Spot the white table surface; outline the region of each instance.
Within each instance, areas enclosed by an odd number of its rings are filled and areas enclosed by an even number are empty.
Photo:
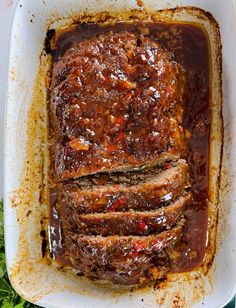
[[[4,129],[4,111],[7,92],[6,89],[7,84],[8,58],[8,52],[10,33],[12,16],[14,11],[15,4],[17,3],[17,0],[0,0],[0,58],[0,199],[2,198],[3,190],[3,151]]]

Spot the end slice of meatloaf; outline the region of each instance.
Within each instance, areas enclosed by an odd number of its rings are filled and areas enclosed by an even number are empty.
[[[117,212],[133,210],[138,211],[143,211],[154,210],[163,205],[168,204],[174,200],[183,193],[184,189],[189,186],[188,166],[185,160],[182,159],[177,162],[165,164],[161,170],[157,169],[152,169],[148,171],[139,172],[138,174],[133,173],[129,173],[121,175],[101,175],[95,179],[95,183],[83,180],[68,184],[62,183],[58,185],[58,208],[62,211],[67,207],[72,208],[72,212],[79,214],[85,214],[105,212]]]
[[[159,164],[167,160],[177,159],[185,152],[184,131],[182,127],[184,94],[185,90],[185,75],[181,66],[173,60],[172,54],[163,49],[157,41],[144,36],[127,32],[107,33],[94,38],[81,41],[69,49],[53,66],[50,94],[50,134],[49,132],[51,146],[50,150],[55,173],[55,177],[57,181],[78,177],[104,171],[126,171],[137,168]]]
[[[169,258],[165,248],[175,245],[181,238],[183,233],[185,220],[182,220],[177,226],[170,230],[157,234],[146,236],[110,236],[106,237],[98,236],[86,236],[73,233],[68,233],[65,237],[65,258],[69,259],[73,267],[79,271],[79,273],[95,279],[106,280],[115,283],[133,285],[157,280],[165,276],[169,269]]]

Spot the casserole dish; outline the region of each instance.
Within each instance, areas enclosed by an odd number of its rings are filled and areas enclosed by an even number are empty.
[[[234,262],[235,252],[233,248],[235,241],[235,231],[233,227],[235,212],[232,174],[234,169],[233,152],[233,108],[234,94],[231,85],[234,73],[234,65],[231,60],[236,48],[234,34],[234,5],[230,1],[223,5],[221,1],[161,1],[157,4],[153,1],[144,1],[142,9],[136,2],[128,1],[121,3],[114,1],[73,1],[63,2],[58,0],[54,1],[31,2],[19,1],[16,8],[12,29],[10,50],[8,96],[5,127],[5,177],[4,188],[6,248],[8,269],[11,282],[18,293],[30,301],[46,307],[92,307],[95,303],[99,306],[114,306],[121,307],[128,304],[134,307],[147,307],[155,305],[167,307],[176,305],[182,307],[192,306],[221,307],[234,295],[236,274]],[[128,291],[119,288],[105,289],[84,279],[78,279],[63,270],[59,270],[48,260],[42,259],[42,245],[45,245],[44,232],[41,232],[47,221],[45,214],[47,209],[47,173],[46,138],[47,134],[45,76],[48,69],[47,57],[43,50],[44,39],[48,28],[57,28],[68,25],[75,20],[90,22],[99,12],[101,18],[119,18],[132,9],[139,9],[132,12],[134,18],[149,18],[153,13],[159,21],[169,21],[194,22],[203,26],[209,35],[211,51],[212,83],[211,81],[212,109],[210,187],[211,198],[210,203],[208,251],[205,263],[204,273],[200,270],[178,275],[170,275],[158,290],[146,289]],[[194,5],[211,12],[219,23],[223,47],[223,89],[224,93],[223,114],[225,128],[222,167],[221,162],[222,131],[221,126],[221,73],[220,40],[218,26],[211,15],[195,8],[180,8],[168,10],[178,5],[185,6]],[[218,224],[215,261],[210,265],[215,249],[215,231],[218,216]],[[229,41],[231,46],[228,50]]]

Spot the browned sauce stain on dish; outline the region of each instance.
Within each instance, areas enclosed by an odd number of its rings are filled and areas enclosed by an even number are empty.
[[[11,204],[16,207],[17,218],[19,222],[19,245],[17,259],[9,272],[15,289],[23,296],[31,301],[39,300],[48,293],[68,291],[86,295],[91,297],[102,298],[106,297],[114,299],[114,303],[126,294],[128,290],[112,290],[86,280],[82,278],[78,279],[64,271],[59,271],[53,266],[42,260],[40,232],[42,228],[40,221],[46,210],[45,206],[39,203],[38,193],[41,188],[41,178],[43,174],[39,157],[39,150],[46,140],[45,135],[46,126],[37,122],[39,111],[45,109],[46,99],[42,94],[45,88],[45,78],[49,59],[42,56],[39,72],[36,78],[33,101],[28,116],[28,138],[25,162],[21,178],[21,183],[18,191],[12,193]],[[210,198],[212,205],[209,209],[209,239],[207,250],[207,256],[204,261],[205,267],[190,273],[174,274],[168,275],[168,279],[159,285],[159,289],[153,291],[149,288],[141,289],[130,292],[129,298],[140,296],[141,303],[147,307],[154,305],[172,307],[178,305],[182,307],[188,307],[202,299],[204,295],[212,292],[209,284],[213,283],[214,267],[211,266],[215,250],[216,226],[216,221],[218,205],[218,184],[219,166],[213,162],[214,157],[210,157],[210,169],[215,165],[216,169],[210,177]],[[111,13],[87,14],[81,15],[74,13],[70,16],[70,21],[63,25],[69,25],[74,22],[116,22],[120,20],[135,20],[170,21],[178,19],[178,15],[186,12],[195,18],[196,23],[208,24],[213,33],[212,40],[214,37],[217,58],[215,63],[218,75],[216,85],[218,89],[216,101],[218,105],[212,109],[216,113],[216,122],[220,129],[214,129],[211,140],[215,139],[221,142],[221,105],[222,101],[221,80],[221,49],[219,29],[217,24],[212,15],[197,8],[189,7],[156,12],[150,11],[131,11]],[[62,22],[64,18],[60,15],[53,14],[48,22],[49,27],[55,21]],[[32,224],[37,224],[36,233],[32,234]],[[206,267],[210,272],[206,278],[204,274]],[[45,278],[47,282],[47,290],[45,290]],[[27,215],[30,209],[31,214]]]
[[[120,22],[120,23],[109,25],[100,25],[93,23],[75,25],[62,31],[58,37],[54,39],[55,32],[50,30],[45,44],[47,51],[50,51],[49,42],[53,38],[53,50],[51,50],[54,63],[70,48],[78,42],[104,33],[126,31],[133,33],[142,34],[160,42],[166,49],[174,54],[174,60],[181,64],[186,72],[188,93],[186,101],[184,121],[184,126],[189,136],[187,142],[189,150],[186,158],[190,167],[190,176],[192,183],[191,191],[193,194],[193,200],[189,206],[186,213],[187,219],[187,224],[183,239],[178,248],[178,252],[181,256],[174,270],[177,272],[193,270],[202,264],[206,250],[207,239],[209,187],[209,151],[210,125],[211,119],[209,102],[210,96],[210,81],[209,44],[207,34],[203,29],[196,25],[180,23],[164,23],[142,22],[128,23]],[[53,231],[52,240],[60,244],[63,240],[55,208],[51,208],[51,224]],[[59,255],[56,260],[62,261]]]

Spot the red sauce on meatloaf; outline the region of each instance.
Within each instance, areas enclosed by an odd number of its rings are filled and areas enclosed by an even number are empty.
[[[50,204],[50,239],[52,256],[63,264],[69,264],[78,269],[80,274],[89,273],[90,279],[99,277],[114,283],[139,284],[147,280],[153,281],[164,277],[168,271],[179,272],[192,270],[201,265],[206,251],[209,189],[209,144],[211,115],[209,106],[210,84],[209,48],[207,35],[201,28],[192,24],[140,23],[120,23],[110,25],[81,24],[65,30],[57,39],[55,48],[50,51],[53,57],[52,80],[49,92],[50,99],[49,118],[51,199]],[[156,240],[152,239],[152,235],[148,235],[146,246],[142,246],[142,235],[148,234],[147,220],[143,219],[137,220],[138,227],[131,221],[134,234],[130,235],[131,229],[126,229],[127,236],[109,235],[108,222],[116,227],[112,217],[138,206],[139,212],[138,217],[142,217],[141,213],[151,204],[150,210],[176,202],[188,193],[192,196],[176,226],[159,234]],[[173,161],[177,162],[179,158],[186,159],[190,182],[173,186],[174,181],[159,183],[149,187],[147,191],[138,188],[145,181],[149,180],[149,170],[157,175],[157,169],[166,170],[173,167]],[[99,215],[107,221],[98,226],[109,237],[93,237],[79,234],[78,227],[86,234],[97,234],[98,229],[90,229],[87,214],[95,224]],[[160,196],[168,196],[168,188],[172,193],[171,198],[163,201]],[[155,241],[164,248],[156,251]],[[110,262],[110,266],[103,264],[104,258]],[[155,251],[156,258],[154,263],[152,256]],[[100,192],[101,186],[108,191]],[[157,197],[153,202],[152,194]]]
[[[51,95],[51,126],[54,131],[52,140],[57,144],[54,154],[56,174],[59,179],[73,178],[102,171],[125,170],[145,165],[151,165],[164,159],[181,156],[185,149],[183,129],[181,125],[183,114],[183,100],[185,88],[185,77],[182,67],[172,59],[172,54],[165,51],[159,43],[148,37],[127,32],[116,33],[112,32],[79,42],[71,48],[54,64],[52,72]]]

